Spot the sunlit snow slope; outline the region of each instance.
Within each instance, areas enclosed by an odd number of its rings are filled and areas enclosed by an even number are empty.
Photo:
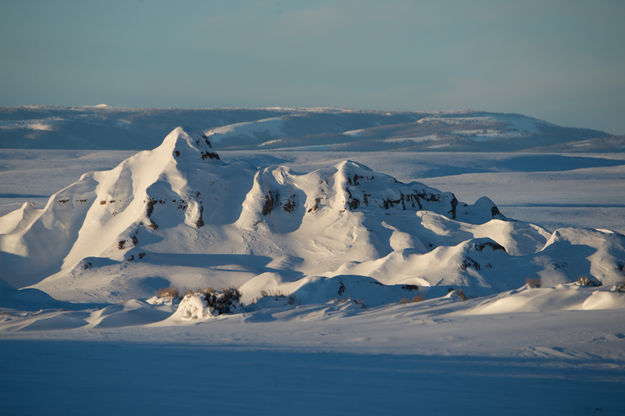
[[[566,228],[549,233],[540,226],[507,219],[489,198],[481,198],[471,205],[459,201],[452,193],[440,191],[417,182],[403,183],[351,160],[306,173],[295,173],[282,166],[259,169],[245,161],[222,161],[212,147],[208,133],[175,128],[155,150],[139,152],[111,170],[84,174],[79,181],[53,194],[43,210],[26,205],[0,219],[0,278],[19,288],[32,285],[58,299],[76,301],[115,301],[149,297],[159,288],[172,286],[183,289],[238,287],[247,303],[266,293],[294,294],[303,302],[322,302],[338,297],[359,299],[373,305],[415,296],[434,297],[444,295],[451,288],[461,288],[469,298],[523,287],[527,279],[539,279],[547,286],[574,281],[583,274],[596,284],[617,285],[625,278],[625,236],[610,231]]]

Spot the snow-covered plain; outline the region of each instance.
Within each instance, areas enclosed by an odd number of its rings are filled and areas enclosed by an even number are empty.
[[[2,253],[0,268],[0,398],[8,414],[99,414],[209,409],[234,413],[374,414],[404,411],[443,414],[623,414],[622,390],[625,384],[625,294],[616,290],[625,276],[624,236],[625,226],[625,154],[591,154],[465,153],[269,151],[219,151],[218,162],[201,134],[176,130],[154,151],[134,155],[134,151],[0,150],[0,194]],[[201,293],[176,300],[153,296],[157,289],[171,285],[183,289],[238,286],[244,305],[223,316],[207,306]],[[575,283],[582,273],[602,287]],[[504,216],[531,222],[506,221],[483,195],[492,199]],[[124,160],[114,171],[79,176],[90,170],[111,169]],[[38,205],[17,210],[25,200]],[[270,120],[273,133],[281,126]],[[249,135],[249,123],[241,127]]]

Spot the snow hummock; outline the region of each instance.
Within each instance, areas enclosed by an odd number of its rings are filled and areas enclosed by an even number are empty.
[[[209,318],[213,316],[202,293],[193,293],[191,294],[187,294],[180,302],[176,310],[172,315],[170,319],[173,320],[200,320]]]

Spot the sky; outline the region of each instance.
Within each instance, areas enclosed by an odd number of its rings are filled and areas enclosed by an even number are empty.
[[[269,1],[206,0],[156,1],[142,0],[106,1],[76,0],[1,0],[0,5],[0,106],[44,104],[77,106],[103,103],[131,107],[207,107],[324,106],[366,109],[431,111],[468,109],[520,113],[567,126],[594,128],[625,135],[625,1],[595,0],[488,1],[460,0],[407,1],[395,0]]]

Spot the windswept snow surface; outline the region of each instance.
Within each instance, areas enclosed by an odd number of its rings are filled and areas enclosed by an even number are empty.
[[[84,413],[111,414],[110,400],[103,404],[83,391],[86,374],[98,374],[88,388],[113,396],[122,408],[171,410],[207,408],[262,414],[279,412],[357,414],[420,409],[441,414],[473,413],[548,414],[622,414],[625,408],[620,396],[625,380],[625,236],[608,228],[552,227],[511,219],[508,212],[480,193],[493,189],[504,195],[517,174],[569,178],[572,190],[588,172],[605,177],[604,187],[584,186],[584,192],[603,201],[620,198],[625,190],[613,181],[625,168],[622,156],[513,155],[505,154],[461,162],[466,154],[414,160],[417,154],[294,152],[216,152],[210,138],[236,130],[212,131],[175,128],[155,149],[134,154],[77,152],[81,167],[93,162],[112,169],[87,173],[50,196],[43,206],[23,203],[0,219],[0,395],[10,413],[41,413],[44,402],[48,414]],[[209,288],[238,288],[242,297],[223,315],[208,301]],[[8,199],[47,194],[46,188],[5,191]],[[51,153],[27,153],[34,162],[64,164]],[[174,287],[185,297],[154,296],[159,288]],[[447,182],[464,185],[454,193],[433,188]],[[119,392],[127,381],[135,373],[133,394]],[[284,131],[287,122],[271,120],[276,132]],[[549,194],[546,180],[537,190],[538,198]],[[163,403],[163,392],[185,400]],[[255,140],[249,124],[238,126]],[[31,376],[46,386],[35,390]],[[5,166],[11,166],[10,154],[3,153]],[[505,174],[505,166],[516,166],[514,174]],[[488,179],[482,189],[476,179]]]
[[[5,414],[82,414],[99,415],[122,414],[190,414],[207,409],[216,414],[253,415],[296,414],[301,415],[352,415],[414,413],[445,415],[472,415],[495,414],[518,415],[620,415],[625,409],[622,399],[623,371],[607,365],[596,369],[586,361],[575,364],[562,360],[517,358],[463,357],[376,354],[369,355],[334,352],[313,352],[255,349],[212,348],[193,345],[104,342],[42,342],[1,341],[0,397]]]

